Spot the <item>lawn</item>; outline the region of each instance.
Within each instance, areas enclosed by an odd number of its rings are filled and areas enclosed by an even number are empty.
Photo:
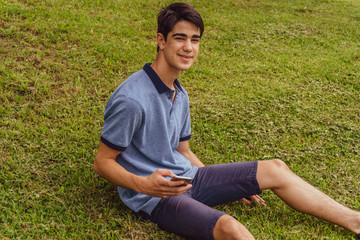
[[[134,72],[142,68],[144,63],[153,61],[156,54],[156,17],[159,9],[172,1],[109,0],[101,1],[46,0],[0,0],[0,215],[0,239],[180,239],[159,229],[152,223],[141,220],[120,202],[115,186],[96,175],[91,166],[99,143],[103,120],[103,111],[108,98],[118,85]],[[206,165],[231,162],[280,158],[297,174],[338,201],[354,209],[360,209],[360,2],[355,0],[334,1],[330,0],[307,1],[247,0],[197,1],[186,1],[195,7],[204,18],[205,28],[198,60],[190,70],[181,74],[179,80],[189,93],[192,119],[192,149]],[[215,207],[235,216],[259,239],[351,239],[353,235],[344,229],[295,211],[288,207],[270,191],[264,191],[262,195],[268,206],[251,208],[237,202]]]

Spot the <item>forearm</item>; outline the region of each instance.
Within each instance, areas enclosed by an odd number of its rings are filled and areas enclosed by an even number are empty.
[[[171,177],[175,175],[169,170],[159,169],[147,177],[143,177],[135,175],[129,172],[113,160],[111,159],[105,159],[103,158],[99,160],[95,158],[94,167],[95,171],[101,176],[118,186],[136,191],[137,192],[156,197],[160,197],[165,198],[169,196],[179,195],[187,191],[191,186],[190,184],[184,185],[183,181],[170,181],[165,178],[165,176]]]
[[[191,165],[196,166],[200,168],[205,166],[196,156],[191,150],[189,145],[189,141],[188,140],[186,141],[180,141],[178,146],[176,150],[181,154],[187,158],[190,161]]]
[[[108,147],[105,143],[100,142],[99,148],[94,161],[94,170],[102,177],[106,179],[110,182],[116,185],[124,188],[133,190],[137,192],[156,197],[165,197],[182,194],[188,190],[191,186],[191,184],[185,185],[183,181],[170,181],[165,177],[173,177],[174,173],[170,170],[162,169],[158,169],[148,176],[144,177],[135,175],[128,171],[115,161],[117,157],[121,152]]]
[[[205,166],[197,157],[190,149],[188,151],[180,153],[183,155],[190,161],[191,165],[196,166],[200,168],[200,167],[204,167]]]
[[[138,186],[138,182],[141,181],[141,177],[133,174],[129,172],[115,161],[112,159],[108,159],[104,158],[100,159],[95,158],[94,165],[94,169],[98,175],[104,178],[110,182],[118,186],[129,189],[139,192]]]

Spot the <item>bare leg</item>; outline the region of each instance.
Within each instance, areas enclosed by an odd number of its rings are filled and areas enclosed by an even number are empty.
[[[327,221],[341,226],[348,229],[356,234],[360,233],[360,212],[352,210],[340,204],[305,181],[296,175],[287,167],[285,163],[280,160],[270,160],[268,161],[259,161],[258,168],[257,177],[259,185],[262,190],[270,189],[292,208],[301,212],[312,215]]]
[[[255,239],[247,229],[240,223],[232,217],[228,215],[222,215],[224,216],[220,217],[215,226],[213,232],[215,240],[221,239],[222,240],[253,240]]]

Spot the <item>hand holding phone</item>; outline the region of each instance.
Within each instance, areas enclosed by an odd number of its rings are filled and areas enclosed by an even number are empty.
[[[189,182],[193,179],[189,177],[179,176],[176,175],[172,177],[171,180],[172,181],[177,181],[182,180],[186,182],[187,184],[185,185],[189,184]]]

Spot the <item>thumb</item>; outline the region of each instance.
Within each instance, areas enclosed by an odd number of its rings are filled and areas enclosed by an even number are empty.
[[[176,175],[170,170],[166,169],[159,169],[155,171],[162,176],[167,176],[172,177]]]

